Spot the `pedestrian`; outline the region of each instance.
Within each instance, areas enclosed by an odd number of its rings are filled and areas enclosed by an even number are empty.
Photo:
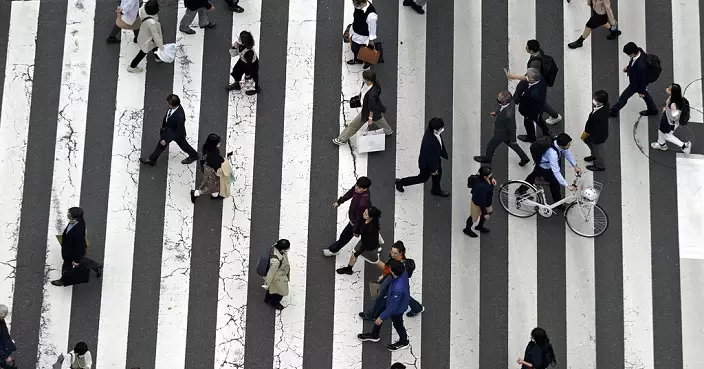
[[[229,10],[236,13],[240,13],[244,12],[244,9],[238,4],[240,0],[226,0],[226,2],[228,5]]]
[[[245,93],[248,95],[255,95],[261,91],[259,83],[259,61],[258,56],[254,50],[255,43],[252,34],[247,31],[242,31],[239,36],[238,40],[231,46],[230,53],[233,58],[238,57],[237,61],[231,72],[234,82],[227,87],[228,91],[241,89],[240,82],[243,75],[248,79],[253,79],[255,86],[254,90],[250,90]]]
[[[530,340],[527,345],[523,359],[518,359],[517,364],[521,365],[521,369],[543,369],[548,368],[549,365],[556,365],[556,361],[554,351],[549,339],[544,329],[538,327],[532,330]]]
[[[10,369],[15,368],[16,363],[11,355],[17,350],[14,342],[11,337],[7,324],[5,320],[9,313],[9,309],[6,305],[0,304],[0,368],[5,368]]]
[[[683,111],[688,108],[688,104],[682,94],[681,86],[677,84],[672,84],[665,89],[668,95],[661,119],[660,125],[658,131],[658,137],[657,141],[651,143],[651,148],[665,151],[668,149],[666,142],[670,142],[681,148],[684,154],[689,154],[691,151],[691,142],[683,142],[674,135],[674,131],[679,127]],[[685,124],[688,122],[682,122]]]
[[[66,280],[68,274],[80,268],[88,268],[94,270],[98,278],[102,277],[103,266],[92,260],[86,257],[87,250],[86,231],[86,223],[84,217],[84,211],[79,207],[72,207],[68,209],[67,216],[69,220],[69,224],[65,227],[60,239],[61,251],[63,262],[61,270],[62,274],[61,278],[50,282],[55,286],[63,286],[72,285],[71,281]]]
[[[377,280],[380,285],[378,293],[373,302],[371,308],[359,313],[360,317],[365,320],[374,320],[379,317],[381,313],[385,308],[387,291],[391,281],[390,272],[389,261],[394,260],[401,262],[404,266],[410,280],[416,268],[414,260],[406,258],[406,249],[403,241],[397,241],[392,246],[389,254],[389,258],[387,262],[377,261],[375,264],[381,269],[382,273]],[[418,316],[425,310],[423,305],[410,295],[409,304],[410,309],[405,315],[410,318]]]
[[[336,272],[339,274],[344,274],[353,275],[353,270],[352,269],[360,255],[367,251],[378,250],[380,247],[379,237],[381,212],[378,208],[371,206],[363,212],[363,219],[364,221],[360,233],[360,240],[357,244],[353,253],[350,257],[348,265],[337,269]]]
[[[527,70],[534,69],[538,71],[541,75],[542,79],[547,79],[548,75],[545,75],[548,57],[541,48],[540,43],[536,40],[529,40],[526,45],[526,51],[530,56],[527,65]],[[529,83],[527,73],[522,75],[507,73],[507,78],[520,81],[513,96],[520,99],[523,91],[527,88]],[[546,102],[544,102],[542,112],[548,114],[549,118],[545,120],[545,123],[552,125],[556,124],[563,119],[561,115]],[[545,87],[547,90],[547,82]]]
[[[380,98],[381,88],[374,71],[366,70],[362,73],[364,83],[359,96],[361,101],[361,111],[356,116],[338,136],[331,141],[338,145],[344,145],[362,126],[366,122],[368,126],[375,125],[382,128],[386,135],[391,135],[393,131],[383,115],[387,110]],[[365,117],[365,121],[361,120]]]
[[[351,200],[348,212],[349,222],[340,234],[339,238],[327,248],[323,250],[323,254],[328,257],[336,255],[352,238],[360,236],[365,221],[363,215],[370,205],[370,196],[369,191],[371,184],[371,180],[367,177],[363,176],[358,178],[355,185],[336,201],[332,205],[335,209],[348,200]]]
[[[139,73],[143,71],[138,65],[146,56],[150,52],[155,52],[159,50],[163,51],[164,47],[162,29],[158,16],[159,8],[158,0],[150,0],[139,9],[139,15],[141,23],[137,38],[137,42],[140,48],[140,50],[128,67],[128,71],[134,73]],[[162,62],[155,53],[154,56],[156,62]]]
[[[265,278],[263,288],[267,291],[265,297],[264,301],[278,310],[282,310],[285,308],[281,303],[282,297],[289,295],[290,266],[288,256],[288,252],[290,248],[290,242],[286,239],[280,239],[271,249],[269,264],[269,269]]]
[[[403,364],[399,362],[393,363],[390,369],[406,369],[406,366]]]
[[[444,121],[440,118],[435,117],[430,120],[422,141],[419,157],[419,174],[416,176],[395,179],[395,186],[397,191],[404,192],[404,187],[424,183],[432,176],[432,185],[431,194],[436,196],[445,197],[449,197],[450,193],[442,190],[441,185],[442,170],[441,159],[449,159],[445,144],[441,135],[444,130]]]
[[[84,342],[78,342],[75,346],[73,350],[67,354],[69,360],[65,362],[65,355],[61,354],[59,357],[58,361],[62,363],[66,362],[69,365],[68,368],[73,369],[91,369],[92,365],[92,359],[91,354],[86,343]]]
[[[484,165],[478,170],[479,178],[473,186],[471,191],[472,195],[470,202],[470,216],[467,218],[465,227],[462,232],[473,238],[479,237],[472,229],[474,222],[478,220],[478,225],[474,228],[482,233],[488,233],[490,230],[484,226],[485,221],[488,220],[493,211],[492,205],[493,191],[496,184],[496,181],[493,175],[491,166]]]
[[[357,337],[362,341],[379,342],[382,322],[391,319],[394,327],[399,337],[398,341],[387,346],[389,351],[395,351],[408,348],[409,344],[408,336],[403,321],[403,314],[407,310],[410,298],[410,292],[409,279],[403,264],[395,259],[388,262],[392,279],[389,285],[386,300],[386,308],[375,321],[374,327],[371,332],[359,334]]]
[[[629,56],[630,60],[628,66],[623,69],[623,72],[628,74],[629,80],[629,84],[621,94],[617,103],[610,109],[610,117],[617,117],[619,112],[633,95],[637,93],[645,101],[647,109],[640,112],[640,116],[658,115],[658,110],[651,96],[647,90],[647,85],[649,84],[648,73],[648,66],[646,62],[646,53],[633,42],[628,42],[623,48],[623,52]]]
[[[534,185],[536,177],[542,177],[549,185],[550,191],[553,199],[553,203],[559,202],[562,198],[560,189],[560,185],[566,187],[571,191],[576,191],[575,187],[567,183],[561,172],[559,157],[562,155],[570,164],[578,175],[583,171],[577,164],[573,157],[570,148],[572,139],[567,133],[559,133],[555,139],[549,139],[549,147],[545,147],[543,152],[540,156],[540,161],[536,163],[534,170],[526,177],[525,181]],[[564,209],[564,204],[558,206],[559,209]],[[523,186],[520,191],[522,192],[527,191]]]
[[[585,167],[592,171],[605,171],[604,156],[604,144],[608,137],[609,121],[608,111],[609,111],[608,95],[604,90],[600,90],[594,93],[592,103],[593,109],[588,118],[583,132],[581,137],[583,141],[590,149],[590,156],[583,158],[587,162],[593,163]]]
[[[140,7],[139,0],[121,0],[120,5],[115,11],[117,16],[116,21],[109,35],[106,40],[109,43],[120,43],[120,38],[117,37],[121,32],[122,29],[129,29],[133,30],[134,36],[134,41],[136,44],[141,23],[139,16],[139,11]]]
[[[527,82],[526,88],[521,93],[519,101],[519,111],[524,117],[524,127],[526,131],[526,135],[518,135],[517,138],[522,141],[531,143],[537,140],[535,125],[540,128],[544,136],[551,136],[551,133],[542,117],[546,100],[547,86],[539,71],[536,69],[530,68],[526,74]]]
[[[355,9],[353,15],[353,23],[347,28],[348,38],[351,44],[351,51],[354,57],[346,62],[350,65],[363,64],[364,69],[368,69],[371,65],[362,61],[357,58],[359,50],[363,47],[367,47],[374,48],[374,42],[377,37],[377,24],[378,16],[374,7],[368,0],[352,0]]]
[[[225,160],[220,154],[219,150],[221,139],[217,134],[211,133],[207,138],[202,149],[201,169],[203,173],[203,177],[200,185],[198,189],[190,191],[190,197],[193,204],[200,195],[210,194],[212,200],[225,198],[219,195],[222,180],[218,177],[217,172],[221,167]]]
[[[161,154],[172,141],[176,143],[188,156],[188,157],[180,162],[187,165],[192,163],[198,159],[198,153],[187,141],[185,123],[185,114],[184,110],[180,104],[180,99],[176,94],[171,94],[166,97],[166,102],[168,109],[163,119],[160,131],[160,139],[153,153],[146,159],[140,157],[140,162],[144,164],[153,166]]]
[[[600,27],[603,27],[610,30],[609,34],[606,38],[609,40],[614,40],[621,35],[621,31],[617,27],[617,23],[611,5],[611,0],[588,0],[587,4],[591,9],[591,16],[586,24],[582,35],[575,41],[568,44],[569,48],[574,49],[582,47],[585,39],[588,38],[592,31]]]
[[[215,6],[208,0],[184,0],[185,13],[180,22],[179,27],[180,31],[187,34],[195,34],[196,32],[191,28],[191,24],[195,18],[197,13],[199,20],[199,27],[202,29],[215,27],[216,24],[208,19],[207,11],[215,10]]]
[[[516,136],[516,130],[515,105],[512,100],[512,94],[508,91],[504,91],[498,94],[497,101],[500,111],[491,113],[491,117],[495,118],[494,133],[487,146],[485,155],[481,156],[475,156],[474,160],[481,163],[491,163],[495,151],[501,143],[505,143],[510,148],[521,158],[519,165],[523,166],[531,161],[526,154],[517,143]]]
[[[423,8],[423,6],[425,6],[427,2],[427,0],[403,0],[403,6],[408,6],[419,14],[424,14],[425,12]]]

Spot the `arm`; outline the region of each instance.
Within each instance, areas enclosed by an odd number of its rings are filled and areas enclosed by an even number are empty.
[[[571,152],[571,150],[567,149],[569,150],[564,150],[563,154],[565,158],[570,164],[572,167],[576,167],[577,165]]]
[[[387,298],[386,307],[384,311],[380,314],[379,318],[383,320],[388,320],[392,312],[399,310],[400,302],[403,294],[399,292],[392,292]]]
[[[347,201],[352,198],[354,189],[354,187],[353,187],[349,190],[335,202],[339,205]]]
[[[637,93],[642,94],[646,94],[646,88],[648,83],[647,78],[647,74],[645,62],[643,61],[638,68],[631,68],[628,73],[634,73],[634,75],[636,82]],[[641,57],[645,57],[645,55],[641,55]]]
[[[679,121],[681,111],[680,111],[675,103],[671,103],[666,113],[671,122],[677,124]]]
[[[89,351],[84,355],[84,359],[86,364],[86,369],[91,369],[92,367],[92,357],[90,352]]]
[[[270,257],[270,267],[265,278],[265,283],[263,283],[267,286],[271,286],[271,282],[273,281],[273,278],[280,265],[280,260],[274,257]]]
[[[378,16],[376,13],[373,13],[369,14],[366,20],[369,30],[369,42],[373,41],[377,39],[377,22]]]
[[[604,0],[604,4],[605,6],[606,12],[609,22],[609,23],[612,27],[616,25],[617,22],[613,13],[611,5],[610,0]]]
[[[149,23],[149,29],[152,35],[153,40],[155,44],[160,50],[164,48],[163,37],[160,24],[157,21],[153,20]]]
[[[568,184],[561,172],[561,168],[560,168],[558,159],[557,154],[554,150],[549,149],[548,156],[550,167],[557,181],[563,186],[567,188]]]

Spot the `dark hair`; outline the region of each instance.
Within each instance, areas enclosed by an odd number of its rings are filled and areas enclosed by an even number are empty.
[[[549,343],[549,339],[545,330],[539,327],[535,327],[531,332],[531,336],[537,345],[544,349],[545,345]]]
[[[372,225],[374,225],[375,229],[379,229],[379,223],[382,213],[379,209],[374,206],[370,206],[367,210],[369,216],[371,220]]]
[[[557,135],[556,141],[559,146],[563,147],[570,143],[572,140],[572,138],[566,133],[561,133]]]
[[[277,242],[274,246],[276,249],[280,251],[285,250],[290,248],[290,244],[289,240],[285,239],[281,239],[277,241]]]
[[[73,352],[80,356],[81,356],[85,355],[88,351],[88,347],[86,343],[84,342],[78,342],[75,346]]]
[[[390,369],[406,369],[406,366],[403,364],[399,362],[393,363]]]
[[[84,212],[82,208],[78,207],[72,207],[68,209],[68,212],[71,218],[74,219],[79,220],[83,219],[84,216]]]
[[[399,250],[399,252],[405,256],[406,249],[404,243],[401,241],[396,241],[392,246],[392,248],[395,248]]]
[[[402,275],[405,271],[405,267],[403,263],[397,260],[393,259],[387,263],[387,265],[393,274],[393,275],[398,276],[397,277]]]
[[[670,103],[675,103],[678,109],[681,110],[683,109],[683,98],[681,86],[678,84],[674,83],[670,85],[671,92],[670,99]]]
[[[603,90],[599,90],[595,92],[593,96],[594,100],[602,104],[607,105],[608,103],[608,93]]]
[[[536,40],[532,39],[528,41],[526,46],[528,50],[529,50],[533,52],[537,52],[541,50],[540,43]]]
[[[381,87],[377,79],[376,73],[373,71],[368,69],[363,71],[362,76],[365,81],[370,81],[374,84],[373,85]]]
[[[633,42],[628,42],[628,43],[624,45],[623,50],[624,53],[628,55],[638,54],[639,50],[639,47]]]
[[[249,31],[242,31],[239,36],[243,46],[248,49],[252,49],[254,47],[255,43],[254,39],[252,35]]]
[[[367,0],[353,0],[353,4],[356,6],[360,5],[367,2]]]
[[[444,122],[441,118],[435,117],[431,119],[428,124],[428,130],[438,130],[444,127]]]
[[[147,15],[156,15],[159,11],[159,4],[157,0],[150,0],[145,4],[144,8]]]
[[[221,142],[221,137],[214,133],[212,133],[207,137],[206,141],[203,146],[203,152],[206,153],[215,151],[217,149],[217,145]]]
[[[368,177],[364,176],[360,177],[359,177],[356,182],[356,186],[357,186],[364,189],[368,189],[371,185],[372,184],[370,179]]]
[[[482,165],[479,169],[478,173],[483,177],[486,177],[492,174],[492,170],[491,166],[487,165]]]
[[[501,103],[502,105],[510,103],[512,96],[511,92],[507,91],[503,91],[499,93],[498,99]]]
[[[166,99],[167,103],[171,106],[179,106],[180,104],[180,99],[177,95],[173,94],[169,94]]]

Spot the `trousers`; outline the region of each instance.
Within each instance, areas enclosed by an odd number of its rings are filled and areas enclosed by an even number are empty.
[[[438,193],[442,191],[440,185],[442,173],[442,169],[438,167],[438,174],[433,176],[431,172],[425,169],[421,169],[419,174],[416,176],[407,177],[399,179],[399,184],[404,187],[418,184],[425,183],[428,179],[432,177],[432,184],[431,193]]]
[[[367,317],[374,319],[378,318],[386,307],[386,297],[388,289],[392,279],[391,277],[386,277],[381,283],[377,297],[375,298],[371,307],[364,312]],[[423,309],[423,305],[411,296],[409,303],[410,311],[413,313],[420,313]]]
[[[334,253],[338,252],[345,246],[350,242],[353,237],[353,227],[352,223],[348,223],[346,227],[342,231],[339,236],[338,240],[328,247],[328,250]]]
[[[180,137],[174,140],[181,149],[183,151],[188,154],[189,158],[198,158],[198,154],[196,150],[187,142],[186,137]],[[161,154],[166,148],[170,143],[172,141],[167,141],[163,147],[159,141],[153,153],[149,157],[150,162],[156,162]]]
[[[611,107],[611,112],[617,112],[621,110],[632,96],[637,93],[636,89],[633,85],[629,84],[624,90],[619,97],[618,102]],[[648,112],[654,112],[658,110],[651,96],[646,89],[643,99],[645,101]]]
[[[338,138],[341,142],[347,142],[356,132],[360,130],[363,125],[368,121],[361,121],[361,113],[358,113],[352,121],[348,123],[347,127],[341,132]],[[372,122],[376,125],[383,129],[385,134],[390,134],[393,132],[390,126],[383,116],[382,118],[379,119]]]
[[[130,67],[134,68],[146,57],[147,53],[146,53],[141,50],[140,50],[130,64]],[[154,52],[158,50],[158,48],[155,48],[150,51]],[[155,58],[157,58],[156,54],[155,53]]]
[[[116,38],[119,33],[120,35],[121,30],[122,29],[118,27],[117,24],[115,24],[112,29],[109,35],[110,38]],[[133,31],[135,39],[138,37],[139,31],[138,29],[134,30]]]
[[[204,27],[208,25],[209,21],[206,8],[200,8],[196,10],[191,10],[186,7],[185,13],[179,24],[179,30],[183,31],[184,30],[188,30],[197,13],[199,20],[199,26]]]
[[[500,136],[494,135],[490,140],[487,146],[485,156],[490,159],[493,158],[496,149],[503,143],[504,143],[510,148],[519,156],[521,160],[529,160],[528,156],[516,142],[511,142],[507,140]]]
[[[545,169],[539,166],[541,165],[536,165],[533,171],[526,177],[525,181],[531,184],[534,184],[536,177],[540,176],[549,183],[550,191],[553,199],[553,203],[562,200],[561,190],[561,186],[551,169]]]
[[[398,315],[394,315],[390,316],[394,327],[399,337],[399,342],[404,343],[408,343],[408,336],[406,330],[404,326],[403,317],[403,313]],[[381,325],[374,324],[374,326],[371,333],[374,338],[379,338],[380,333],[381,329]]]
[[[584,141],[586,145],[590,148],[591,154],[595,159],[594,161],[594,165],[599,168],[604,168],[603,143],[598,144],[594,143],[587,137]]]
[[[536,135],[535,124],[541,129],[543,135],[547,136],[551,135],[549,129],[542,117],[542,114],[540,114],[536,117],[524,117],[524,126],[526,131],[526,135],[531,139],[536,139]]]

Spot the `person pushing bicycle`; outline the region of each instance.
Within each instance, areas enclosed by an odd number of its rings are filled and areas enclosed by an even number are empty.
[[[550,191],[554,202],[559,202],[562,198],[560,186],[563,186],[572,192],[576,190],[575,186],[568,184],[561,172],[559,160],[560,155],[564,156],[579,176],[583,171],[577,164],[570,149],[572,139],[567,133],[560,133],[554,139],[550,137],[544,137],[534,143],[530,147],[531,154],[536,164],[534,170],[526,177],[525,181],[533,185],[536,178],[541,176],[549,185]],[[560,205],[559,208],[563,209],[565,205]]]

